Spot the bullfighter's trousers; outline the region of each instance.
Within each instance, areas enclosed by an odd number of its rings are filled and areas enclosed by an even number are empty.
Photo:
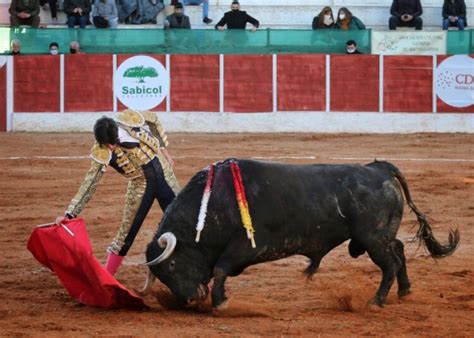
[[[121,256],[125,256],[130,248],[139,230],[155,199],[157,200],[161,208],[164,212],[177,194],[177,183],[172,171],[167,173],[167,178],[157,158],[154,159],[142,167],[144,174],[143,176],[130,180],[125,198],[125,207],[123,214],[122,223],[117,234],[109,247],[107,251]],[[170,180],[174,180],[175,184],[170,184]]]

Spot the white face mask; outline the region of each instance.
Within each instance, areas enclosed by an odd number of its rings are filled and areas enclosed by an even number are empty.
[[[345,14],[343,13],[342,13],[339,15],[339,19],[342,20],[346,19],[345,18]]]
[[[50,50],[51,55],[57,55],[59,51],[57,49],[54,49]]]
[[[356,49],[354,48],[347,48],[346,51],[347,49],[347,53],[351,54],[355,52]]]
[[[331,17],[331,15],[324,15],[324,24],[329,25],[333,23],[333,21]]]

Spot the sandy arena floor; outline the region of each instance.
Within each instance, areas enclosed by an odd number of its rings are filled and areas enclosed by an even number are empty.
[[[198,170],[215,161],[229,157],[251,157],[290,163],[366,163],[375,158],[389,160],[401,169],[407,178],[415,204],[429,217],[438,240],[446,242],[449,228],[460,228],[461,244],[453,256],[435,261],[412,240],[417,228],[415,217],[407,209],[398,236],[405,244],[409,277],[412,283],[412,294],[400,301],[397,297],[395,284],[390,293],[385,308],[379,309],[367,305],[379,284],[382,273],[366,254],[354,260],[349,256],[346,242],[326,256],[313,280],[307,282],[302,273],[307,263],[305,257],[297,256],[248,268],[242,275],[228,279],[227,288],[230,301],[228,310],[218,316],[213,316],[209,303],[195,310],[162,307],[165,299],[172,298],[166,288],[157,282],[153,294],[144,300],[152,308],[148,311],[104,310],[83,306],[71,299],[51,272],[39,264],[26,249],[26,242],[35,225],[50,222],[63,212],[81,182],[89,163],[86,157],[93,140],[93,134],[14,134],[0,133],[0,224],[2,257],[0,264],[0,336],[40,335],[63,335],[256,336],[379,335],[474,336],[474,135],[451,134],[381,135],[249,134],[215,135],[199,134],[170,134],[171,152],[175,159],[175,171],[182,185]],[[120,221],[126,181],[111,169],[105,176],[95,196],[83,213],[97,258],[103,262],[106,249]],[[147,269],[135,265],[144,260],[144,248],[151,238],[161,217],[161,212],[157,204],[150,213],[116,278],[131,289],[141,288]]]

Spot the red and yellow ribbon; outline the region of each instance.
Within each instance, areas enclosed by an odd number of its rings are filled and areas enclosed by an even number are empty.
[[[234,186],[236,193],[237,202],[239,207],[241,217],[243,225],[247,232],[247,237],[251,242],[252,248],[256,248],[254,237],[254,230],[246,196],[241,174],[240,169],[236,161],[231,161],[230,166],[232,173]]]

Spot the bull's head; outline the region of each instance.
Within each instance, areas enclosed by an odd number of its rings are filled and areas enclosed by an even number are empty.
[[[211,277],[211,268],[204,264],[199,252],[191,247],[186,247],[184,243],[178,243],[176,236],[172,232],[168,232],[161,235],[157,240],[153,240],[148,246],[146,251],[147,263],[152,273],[166,285],[178,298],[180,302],[193,305],[207,298],[208,293],[208,289],[207,285]]]

